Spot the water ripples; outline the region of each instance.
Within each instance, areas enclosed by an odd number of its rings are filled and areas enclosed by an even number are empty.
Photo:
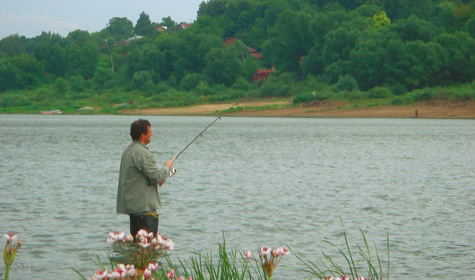
[[[273,246],[290,246],[313,261],[322,258],[321,250],[339,259],[338,253],[327,241],[344,250],[343,228],[347,231],[350,243],[362,245],[361,228],[385,259],[387,232],[391,243],[391,279],[455,278],[475,274],[473,231],[475,216],[473,188],[475,180],[475,127],[472,121],[452,120],[228,118],[219,121],[181,155],[175,165],[179,172],[161,188],[162,206],[159,229],[175,241],[173,256],[187,259],[192,251],[217,252],[218,244],[225,238],[229,247],[240,251],[255,250],[258,245]],[[128,231],[128,216],[115,214],[118,170],[121,152],[130,141],[128,129],[135,116],[30,116],[2,115],[0,125],[0,228],[1,232],[15,231],[25,241],[12,272],[15,277],[41,279],[78,278],[72,269],[78,269],[88,278],[96,267],[93,261],[97,256],[105,258],[103,250],[108,232],[116,230]],[[214,119],[207,117],[149,117],[154,129],[154,137],[149,147],[159,162],[172,157]],[[300,263],[290,256],[279,265],[275,279],[291,279]]]

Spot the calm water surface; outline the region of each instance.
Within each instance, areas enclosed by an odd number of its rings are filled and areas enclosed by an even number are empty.
[[[344,250],[343,228],[346,232],[351,245],[364,245],[359,229],[364,231],[372,246],[376,245],[382,258],[387,259],[386,236],[390,238],[390,279],[456,279],[475,274],[475,122],[470,120],[241,118],[223,117],[181,155],[175,165],[179,172],[161,188],[162,203],[160,231],[176,243],[171,257],[189,258],[191,252],[216,253],[224,235],[229,249],[239,251],[256,250],[259,245],[273,247],[288,246],[315,262],[323,258],[322,250],[337,260],[342,259],[327,241]],[[73,268],[89,278],[98,267],[93,263],[97,255],[105,261],[106,236],[113,230],[128,231],[128,217],[114,213],[120,155],[130,141],[129,126],[136,116],[60,116],[0,115],[0,233],[16,232],[24,241],[11,272],[11,279],[79,279]],[[213,117],[155,117],[148,117],[152,124],[154,135],[149,147],[160,163],[175,155],[212,121]],[[300,263],[293,254],[283,259],[276,269],[274,279],[302,279],[309,275],[299,272]],[[6,268],[1,262],[0,272]]]

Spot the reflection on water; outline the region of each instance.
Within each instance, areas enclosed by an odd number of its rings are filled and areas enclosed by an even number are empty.
[[[175,249],[171,257],[187,258],[192,251],[215,252],[224,235],[229,248],[241,251],[254,250],[260,245],[275,247],[289,246],[315,261],[323,257],[321,249],[338,259],[338,253],[324,241],[329,241],[344,249],[343,222],[351,243],[363,245],[360,228],[364,231],[369,241],[377,245],[382,258],[386,257],[386,234],[389,233],[391,248],[391,279],[455,278],[475,274],[473,227],[475,218],[474,174],[475,152],[475,124],[468,120],[233,118],[223,117],[181,155],[175,166],[179,172],[162,187],[161,233],[175,240]],[[37,279],[79,279],[72,269],[78,269],[88,278],[97,267],[93,261],[98,256],[105,259],[106,236],[113,230],[128,231],[128,216],[115,214],[115,201],[120,154],[130,141],[129,124],[138,117],[130,116],[44,116],[0,115],[0,233],[15,231],[24,242],[11,273],[12,279],[31,278],[32,274]],[[154,137],[149,145],[158,161],[165,161],[181,150],[215,118],[209,117],[148,117],[154,129]],[[276,271],[275,279],[293,279],[300,264],[293,254],[283,259]]]

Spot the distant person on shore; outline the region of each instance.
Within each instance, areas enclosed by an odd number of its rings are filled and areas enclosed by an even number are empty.
[[[414,117],[417,118],[418,118],[418,111],[416,108]]]
[[[152,133],[151,125],[148,120],[140,119],[131,123],[130,134],[133,140],[124,151],[121,158],[118,188],[117,199],[117,213],[128,214],[130,218],[130,233],[135,237],[136,233],[141,229],[145,229],[150,232],[153,232],[155,237],[158,231],[159,215],[157,211],[161,206],[158,188],[163,184],[168,177],[173,165],[173,160],[166,161],[160,168],[153,156],[146,146],[151,141]]]

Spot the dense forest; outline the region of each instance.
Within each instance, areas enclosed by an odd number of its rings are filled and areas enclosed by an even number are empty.
[[[296,103],[327,99],[386,99],[396,105],[435,98],[464,100],[475,99],[475,0],[249,0],[210,0],[200,4],[195,22],[179,24],[168,16],[159,23],[152,22],[144,10],[135,24],[126,18],[113,17],[104,29],[93,33],[83,30],[72,31],[65,37],[46,31],[31,39],[15,33],[0,40],[0,112],[9,112],[50,109],[55,106],[67,111],[93,105],[100,107],[103,112],[111,112],[122,107],[178,106],[238,99],[275,97],[292,98]],[[260,77],[256,70],[267,69],[270,75]]]

